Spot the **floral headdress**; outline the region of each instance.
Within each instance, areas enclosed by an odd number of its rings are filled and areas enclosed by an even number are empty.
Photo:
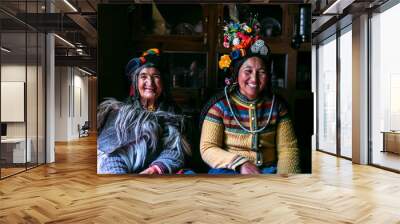
[[[255,17],[251,17],[248,22],[242,23],[232,21],[228,23],[224,26],[224,39],[223,46],[226,48],[231,48],[232,52],[229,54],[225,54],[221,56],[218,64],[220,69],[226,72],[230,69],[233,61],[239,60],[247,55],[253,54],[257,54],[263,56],[268,56],[269,50],[264,41],[259,34],[261,30],[260,24]]]

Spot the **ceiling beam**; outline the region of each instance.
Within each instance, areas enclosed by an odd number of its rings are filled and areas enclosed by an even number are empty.
[[[93,70],[94,71],[96,71],[97,63],[95,58],[86,56],[55,56],[55,65],[58,66],[78,66],[87,67]]]
[[[345,9],[355,1],[356,0],[336,0],[325,9],[322,14],[342,14],[344,10]]]
[[[74,21],[84,32],[88,37],[89,38],[86,38],[87,43],[92,47],[95,47],[97,44],[97,32],[96,28],[91,25],[86,18],[82,16],[82,12],[78,4],[73,5],[74,1],[55,1],[54,4],[57,8],[61,10],[65,16]],[[72,9],[69,5],[71,5],[76,8],[78,12]]]
[[[98,36],[96,28],[91,25],[85,17],[78,13],[71,13],[66,15],[72,20],[79,26],[83,29],[82,30],[91,38],[87,38],[87,40],[92,47],[97,45],[97,36]]]

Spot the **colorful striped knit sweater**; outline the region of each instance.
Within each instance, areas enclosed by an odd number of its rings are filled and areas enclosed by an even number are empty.
[[[296,173],[300,172],[298,154],[297,141],[287,109],[284,103],[278,98],[275,99],[274,107],[270,121],[267,127],[262,131],[256,134],[249,133],[240,128],[229,109],[226,97],[216,102],[209,110],[203,124],[200,143],[200,147],[201,155],[204,161],[213,168],[222,168],[235,169],[245,162],[250,161],[257,165],[277,165],[277,173]],[[238,91],[229,94],[230,101],[237,118],[245,128],[252,130],[258,129],[266,125],[270,112],[272,99],[267,97],[263,97],[257,100],[250,101]]]

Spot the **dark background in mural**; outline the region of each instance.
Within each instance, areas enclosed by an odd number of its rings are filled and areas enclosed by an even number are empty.
[[[149,48],[160,48],[165,54],[169,68],[167,85],[171,90],[174,99],[183,110],[185,114],[192,117],[188,135],[194,152],[192,160],[196,172],[206,172],[207,166],[202,162],[199,151],[199,136],[198,119],[201,108],[210,97],[221,90],[224,85],[224,77],[218,73],[218,58],[221,54],[230,52],[222,47],[222,28],[231,11],[229,6],[220,4],[158,5],[158,14],[155,15],[151,4],[122,5],[118,4],[101,4],[98,8],[98,31],[99,35],[98,50],[98,94],[100,103],[105,97],[113,97],[123,101],[127,98],[129,91],[129,81],[124,74],[125,65],[133,57],[137,56],[143,51]],[[303,173],[311,173],[311,136],[313,132],[313,96],[311,90],[311,43],[307,41],[299,46],[295,46],[299,41],[299,12],[299,5],[238,5],[239,19],[247,16],[249,12],[255,12],[259,14],[259,19],[265,27],[270,27],[267,43],[271,48],[274,63],[271,80],[274,91],[287,100],[290,108],[301,153],[301,167]],[[161,16],[166,22],[165,26],[153,22],[152,17]],[[311,25],[311,16],[309,13],[307,20],[308,27],[305,31],[308,35]],[[195,63],[196,73],[191,69]]]

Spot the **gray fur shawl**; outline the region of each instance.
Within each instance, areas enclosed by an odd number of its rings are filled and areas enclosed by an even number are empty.
[[[127,173],[135,173],[139,172],[155,162],[161,163],[167,168],[169,173],[171,173],[178,169],[183,168],[184,164],[184,154],[190,154],[190,147],[181,133],[183,126],[183,117],[169,112],[161,111],[149,112],[134,104],[123,103],[114,99],[108,99],[100,104],[97,111],[98,145],[98,170],[107,169],[107,167],[100,167],[110,165],[106,160],[112,156],[116,156],[122,160]]]

